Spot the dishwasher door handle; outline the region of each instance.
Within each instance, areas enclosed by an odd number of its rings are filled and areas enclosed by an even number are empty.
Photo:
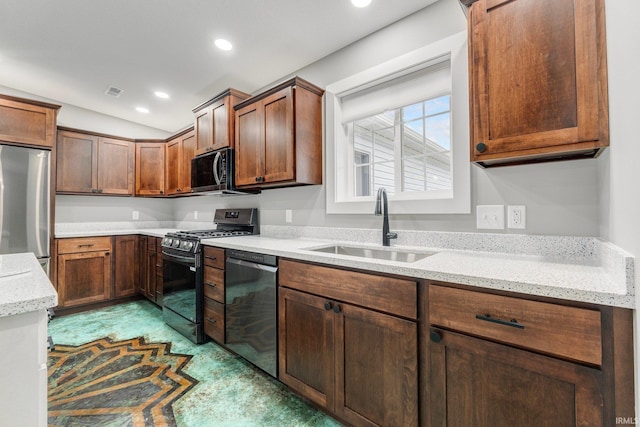
[[[233,264],[244,267],[260,270],[266,271],[272,273],[276,273],[278,268],[277,267],[243,260],[232,258],[227,258],[227,264]]]

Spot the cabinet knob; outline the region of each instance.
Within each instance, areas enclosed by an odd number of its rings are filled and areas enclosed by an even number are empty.
[[[340,313],[341,311],[341,309],[339,305],[337,304],[333,307],[333,311],[336,313]]]
[[[432,329],[430,331],[430,337],[431,341],[435,343],[439,343],[442,341],[442,337],[440,333],[440,332],[437,331]]]
[[[161,191],[159,192],[161,195],[165,193],[164,192],[163,190],[159,190]]]
[[[92,189],[92,193],[97,193],[97,189]]]
[[[329,311],[330,309],[331,311],[332,306],[333,305],[329,302],[325,302],[324,306],[325,310]]]
[[[105,256],[109,256],[111,254],[109,252],[105,252]]]
[[[99,193],[103,193],[103,189],[99,189],[98,192]]]
[[[486,144],[481,142],[476,145],[476,150],[481,153],[485,152],[487,148]]]

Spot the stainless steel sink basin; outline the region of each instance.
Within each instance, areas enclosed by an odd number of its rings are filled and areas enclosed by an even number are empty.
[[[400,250],[391,248],[373,248],[353,246],[337,245],[330,245],[330,246],[308,249],[310,251],[344,255],[370,259],[387,260],[401,262],[412,263],[435,254],[435,252],[421,252]]]

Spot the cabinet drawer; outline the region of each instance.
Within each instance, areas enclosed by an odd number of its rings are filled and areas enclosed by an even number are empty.
[[[225,269],[225,250],[220,248],[205,246],[204,249],[204,265],[207,266],[216,268],[221,269]]]
[[[58,254],[78,253],[96,251],[111,251],[111,237],[90,237],[86,238],[58,239]]]
[[[221,303],[225,303],[224,286],[224,271],[209,267],[205,267],[204,272],[204,295],[207,297],[217,301]]]
[[[224,305],[208,298],[205,298],[204,317],[204,328],[205,334],[219,343],[224,344]]]
[[[286,260],[281,260],[279,264],[279,285],[318,295],[326,298],[333,299],[412,319],[417,319],[417,281],[393,278],[364,273],[343,270]]]
[[[435,325],[508,344],[572,360],[598,365],[602,364],[601,317],[599,311],[496,295],[435,285],[430,285],[428,294],[429,303],[429,323]]]

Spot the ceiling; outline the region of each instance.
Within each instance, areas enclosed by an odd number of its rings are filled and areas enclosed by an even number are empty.
[[[374,0],[368,8],[358,9],[347,0],[122,0],[97,1],[77,0],[1,0],[0,5],[0,85],[171,132],[179,131],[193,121],[192,108],[230,87],[251,93],[436,1],[432,0]],[[212,46],[215,38],[225,38],[233,43],[234,49],[227,53]],[[118,98],[103,94],[110,85],[124,90]],[[163,91],[171,95],[169,100],[158,99],[153,91]],[[145,114],[135,111],[139,105],[151,111]]]

